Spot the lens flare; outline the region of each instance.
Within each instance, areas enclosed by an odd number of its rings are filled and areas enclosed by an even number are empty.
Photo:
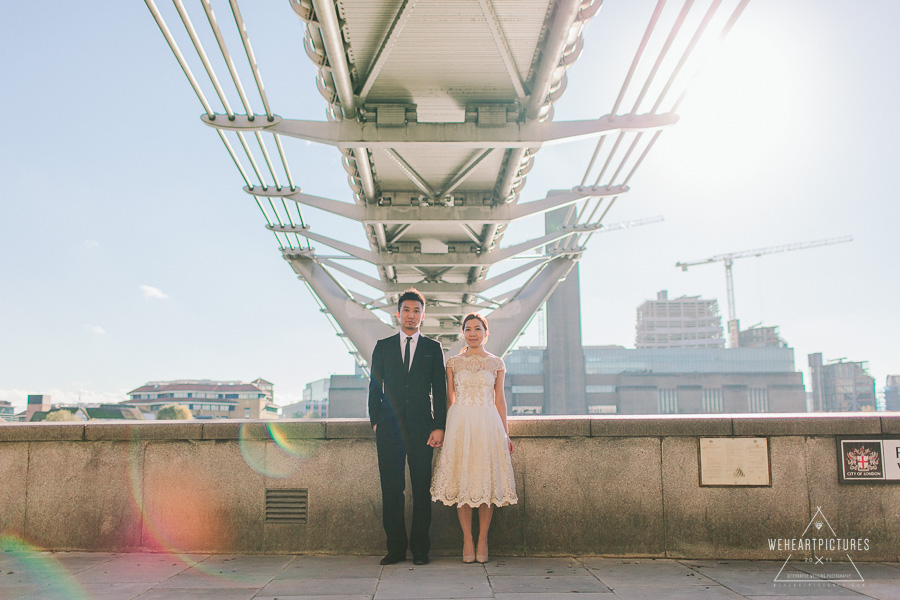
[[[75,600],[90,600],[89,596],[76,578],[55,559],[51,553],[45,552],[21,538],[4,534],[0,539],[0,551],[3,559],[2,564],[4,587],[22,586],[24,588],[39,587],[31,593],[46,597],[57,597]]]
[[[246,423],[241,425],[239,432],[239,443],[242,456],[249,466],[266,477],[282,479],[294,475],[304,461],[315,455],[322,440],[316,439],[296,439],[291,437],[289,429],[286,425],[277,423]],[[263,425],[263,432],[258,428]]]

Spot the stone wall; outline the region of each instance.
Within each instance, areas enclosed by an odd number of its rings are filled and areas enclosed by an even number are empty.
[[[693,558],[786,558],[788,554],[768,550],[768,538],[799,538],[819,506],[840,538],[870,538],[870,551],[853,554],[854,560],[896,560],[900,539],[900,484],[839,485],[835,439],[838,435],[900,436],[900,415],[811,415],[684,417],[510,417],[519,504],[496,510],[491,533],[492,555],[600,555]],[[194,552],[381,554],[384,550],[380,495],[373,435],[365,419],[295,421],[0,424],[0,533],[44,549],[111,551],[148,550]],[[698,438],[702,436],[757,436],[769,439],[772,487],[739,488],[699,486]],[[266,489],[308,489],[307,524],[266,523]],[[433,554],[459,554],[462,544],[455,508],[435,505],[432,532]]]

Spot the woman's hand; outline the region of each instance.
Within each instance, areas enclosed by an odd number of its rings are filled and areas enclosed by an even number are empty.
[[[438,429],[432,431],[426,444],[434,448],[438,448],[442,447],[443,443],[444,435],[444,430]]]
[[[514,450],[513,444],[507,433],[507,440],[509,453],[512,454]]]

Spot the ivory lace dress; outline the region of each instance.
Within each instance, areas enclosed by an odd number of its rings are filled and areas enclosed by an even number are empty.
[[[467,505],[474,508],[483,504],[502,506],[518,503],[513,472],[506,434],[501,418],[494,404],[494,387],[498,371],[506,370],[501,358],[494,356],[459,356],[450,357],[446,365],[452,369],[455,400],[448,410],[445,435],[439,458],[439,462],[431,487],[432,501],[442,501],[445,505]]]

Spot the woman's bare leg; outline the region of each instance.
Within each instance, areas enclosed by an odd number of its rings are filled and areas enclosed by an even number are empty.
[[[479,521],[479,536],[476,553],[480,562],[486,562],[488,555],[488,533],[492,517],[493,509],[493,504],[481,504],[478,509]]]
[[[457,509],[458,516],[463,534],[464,541],[463,554],[463,561],[470,561],[474,560],[475,551],[475,547],[472,530],[472,518],[473,510],[471,506],[465,505],[459,505]]]

